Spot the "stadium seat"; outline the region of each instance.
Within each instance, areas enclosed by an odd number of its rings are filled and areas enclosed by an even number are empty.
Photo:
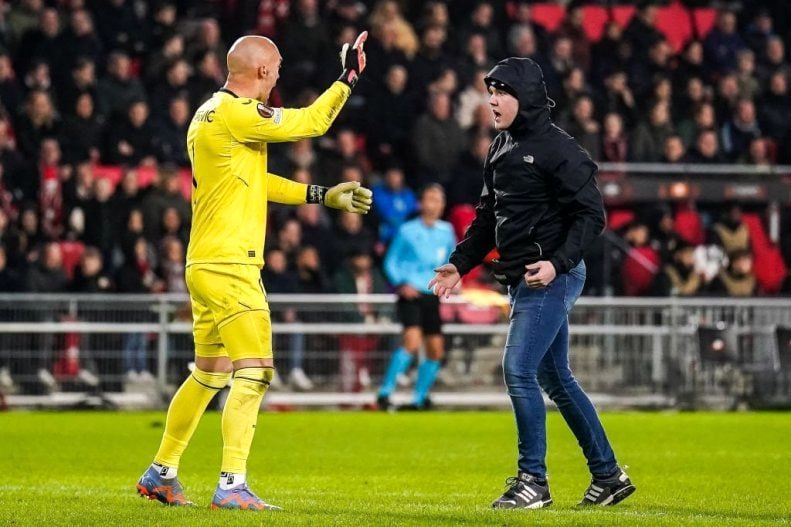
[[[636,12],[636,7],[632,5],[617,5],[611,8],[612,17],[615,23],[619,25],[620,27],[625,28],[629,23]]]
[[[531,6],[531,17],[534,22],[544,27],[547,31],[552,32],[556,31],[563,22],[565,15],[565,7],[561,5],[553,3],[538,3]]]
[[[603,36],[606,25],[609,20],[609,15],[605,7],[594,5],[586,5],[582,7],[583,17],[583,29],[589,41],[594,42],[598,42]]]
[[[112,165],[105,165],[97,164],[92,167],[96,179],[107,179],[115,186],[122,179],[123,172],[120,166]]]
[[[680,52],[689,40],[693,39],[693,29],[692,18],[688,10],[682,5],[680,1],[674,0],[670,5],[658,8],[655,26],[658,30],[662,32],[675,53]]]
[[[713,8],[695,8],[692,15],[694,25],[694,29],[697,39],[701,40],[704,39],[711,30],[716,22],[717,10]]]
[[[74,272],[85,250],[85,246],[83,242],[77,241],[63,241],[59,243],[62,254],[62,266],[67,276],[70,280],[74,278]]]
[[[629,296],[638,296],[650,294],[655,275],[655,271],[647,267],[643,262],[648,261],[658,269],[660,265],[660,258],[656,250],[649,246],[645,246],[631,249],[624,259],[621,269],[622,285],[625,294]]]
[[[695,245],[702,245],[705,241],[705,233],[702,220],[698,212],[692,206],[682,205],[675,214],[674,223],[675,232],[686,242]]]
[[[788,273],[787,267],[779,247],[770,240],[763,225],[762,218],[758,214],[748,213],[743,215],[743,220],[750,233],[751,249],[754,261],[753,268],[760,290],[767,294],[773,294],[779,292]]]

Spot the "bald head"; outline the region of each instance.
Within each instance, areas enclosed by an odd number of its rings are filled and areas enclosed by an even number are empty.
[[[245,36],[236,40],[229,50],[227,57],[228,78],[226,87],[239,95],[266,101],[279,76],[279,70],[282,58],[276,45],[269,38],[258,36]]]

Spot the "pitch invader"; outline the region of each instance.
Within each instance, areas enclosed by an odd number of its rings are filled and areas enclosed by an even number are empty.
[[[169,408],[164,434],[153,463],[137,483],[138,494],[173,506],[191,505],[178,478],[179,462],[201,417],[215,393],[233,381],[222,415],[223,452],[220,479],[211,503],[212,508],[257,510],[278,509],[260,499],[247,485],[247,463],[260,405],[274,373],[270,313],[260,276],[266,227],[267,201],[293,205],[315,203],[354,213],[367,213],[372,205],[371,192],[353,181],[328,188],[297,183],[267,172],[267,143],[299,140],[324,134],[341,110],[365,65],[364,43],[368,32],[363,32],[352,47],[345,43],[341,54],[342,76],[311,105],[302,109],[271,108],[265,103],[278,78],[282,57],[272,41],[263,37],[244,36],[236,41],[227,55],[228,76],[226,84],[198,109],[188,130],[187,145],[193,172],[193,219],[185,272],[192,305],[196,368],[175,394]]]
[[[425,349],[425,357],[418,367],[413,403],[401,409],[423,410],[430,407],[429,393],[439,372],[444,352],[444,338],[442,334],[438,299],[427,286],[435,268],[445,262],[455,246],[456,240],[452,226],[447,222],[441,220],[445,206],[445,196],[443,188],[437,184],[431,184],[422,190],[419,203],[420,211],[419,217],[403,224],[399,229],[385,257],[384,268],[390,283],[396,286],[398,295],[397,309],[399,318],[403,325],[402,345],[393,353],[378,395],[377,403],[380,409],[386,410],[392,408],[390,397],[396,386],[398,376],[407,371],[423,345]]]

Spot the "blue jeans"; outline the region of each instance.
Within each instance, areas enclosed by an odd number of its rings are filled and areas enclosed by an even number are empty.
[[[124,336],[123,345],[123,364],[124,372],[135,371],[139,373],[147,370],[147,356],[146,358],[147,345],[146,334],[142,333],[129,333]]]
[[[569,344],[568,314],[582,291],[585,281],[585,263],[581,262],[568,273],[559,275],[544,289],[529,289],[523,280],[518,285],[509,287],[511,317],[503,361],[504,377],[515,415],[518,433],[518,469],[542,479],[546,477],[546,410],[541,392],[542,388],[557,406],[565,421],[576,437],[585,456],[591,473],[595,476],[602,477],[612,474],[617,468],[617,463],[599,418],[591,402],[571,373],[568,360]]]

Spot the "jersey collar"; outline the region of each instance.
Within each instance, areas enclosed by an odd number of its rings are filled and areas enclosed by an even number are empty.
[[[234,97],[235,98],[239,98],[239,96],[229,89],[225,88],[220,88],[218,91],[226,93]]]

